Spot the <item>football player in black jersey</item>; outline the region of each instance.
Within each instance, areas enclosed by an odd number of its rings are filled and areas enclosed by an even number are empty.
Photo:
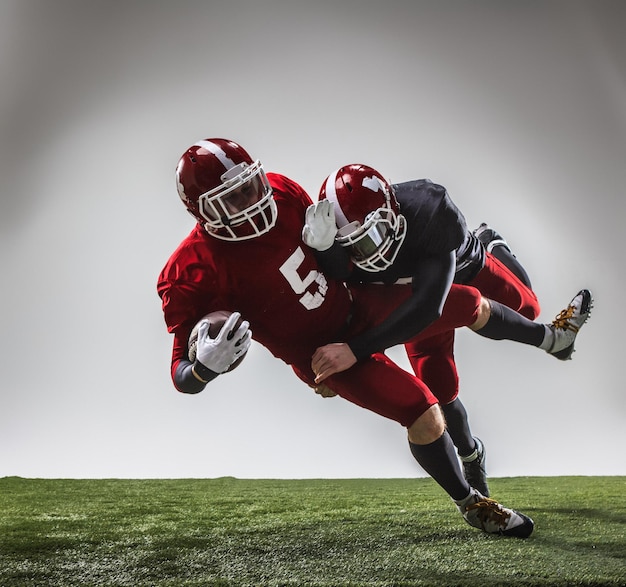
[[[535,346],[562,360],[571,359],[577,332],[589,316],[592,303],[591,292],[582,289],[550,325],[532,321],[539,315],[540,307],[527,275],[502,237],[484,223],[475,231],[469,231],[463,215],[442,186],[425,179],[390,185],[378,171],[361,163],[343,166],[328,176],[321,186],[318,203],[308,207],[303,241],[315,250],[319,262],[326,275],[345,282],[390,284],[402,282],[411,283],[413,295],[378,326],[359,338],[370,348],[389,348],[387,341],[398,338],[398,332],[422,331],[439,318],[452,283],[471,285],[480,291],[487,306],[487,322],[476,332],[488,338],[513,340]],[[485,450],[482,442],[471,434],[466,411],[458,396],[458,378],[454,357],[454,334],[453,330],[436,335],[412,337],[404,346],[416,375],[428,385],[439,400],[446,417],[448,429],[463,462],[467,480],[485,496],[489,495],[485,467]],[[317,382],[336,372],[345,370],[364,357],[362,349],[342,342],[319,348],[313,358],[313,370],[319,374]]]

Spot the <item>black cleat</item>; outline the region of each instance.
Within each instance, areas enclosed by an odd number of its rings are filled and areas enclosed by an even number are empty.
[[[473,231],[473,235],[483,244],[487,252],[491,253],[496,246],[503,246],[510,252],[512,252],[507,242],[500,234],[485,223],[481,223],[480,226]]]
[[[484,496],[488,498],[490,494],[487,482],[486,465],[486,451],[483,443],[479,438],[474,437],[476,445],[475,453],[466,457],[460,457],[463,465],[464,474],[465,478],[471,487],[479,491]]]

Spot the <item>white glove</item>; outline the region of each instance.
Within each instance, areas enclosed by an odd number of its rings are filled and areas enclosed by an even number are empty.
[[[333,245],[337,231],[335,219],[334,204],[326,198],[314,204],[310,205],[307,209],[305,215],[305,223],[302,233],[302,238],[305,244],[314,249],[320,251],[324,251],[328,249]]]
[[[199,326],[196,353],[196,360],[205,367],[218,374],[223,373],[241,356],[247,352],[251,344],[252,334],[247,321],[243,321],[230,338],[228,335],[242,315],[235,311],[226,321],[218,334],[214,339],[209,336],[209,320],[205,321]]]

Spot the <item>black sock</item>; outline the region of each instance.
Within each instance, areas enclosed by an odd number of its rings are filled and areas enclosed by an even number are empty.
[[[441,405],[446,421],[449,434],[460,456],[468,456],[475,450],[476,444],[471,433],[466,410],[458,397],[450,403],[445,405]]]
[[[525,270],[514,255],[510,251],[506,246],[497,245],[492,249],[491,254],[501,262],[530,289],[532,289],[530,279]]]
[[[537,347],[543,342],[546,330],[543,324],[534,322],[508,307],[493,300],[488,300],[491,307],[491,315],[486,325],[482,328],[474,332],[488,338],[498,340],[510,340],[527,344]]]
[[[447,431],[444,431],[443,435],[432,443],[425,445],[419,445],[409,442],[411,452],[418,463],[446,492],[453,500],[458,501],[464,499],[469,494],[471,489],[464,477],[457,457],[454,445]]]

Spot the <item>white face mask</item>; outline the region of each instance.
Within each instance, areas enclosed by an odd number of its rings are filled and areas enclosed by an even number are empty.
[[[273,191],[259,160],[250,165],[243,163],[236,165],[223,174],[221,178],[223,183],[219,186],[200,196],[198,201],[200,214],[206,221],[204,226],[208,233],[217,238],[224,240],[244,240],[257,237],[269,231],[275,224],[277,217],[277,210],[273,195]]]
[[[402,243],[406,235],[406,221],[404,217],[387,208],[379,208],[367,216],[363,225],[356,221],[348,224],[338,230],[336,239],[341,245],[350,249],[353,262],[360,268],[369,272],[378,272],[386,269],[393,264]]]

